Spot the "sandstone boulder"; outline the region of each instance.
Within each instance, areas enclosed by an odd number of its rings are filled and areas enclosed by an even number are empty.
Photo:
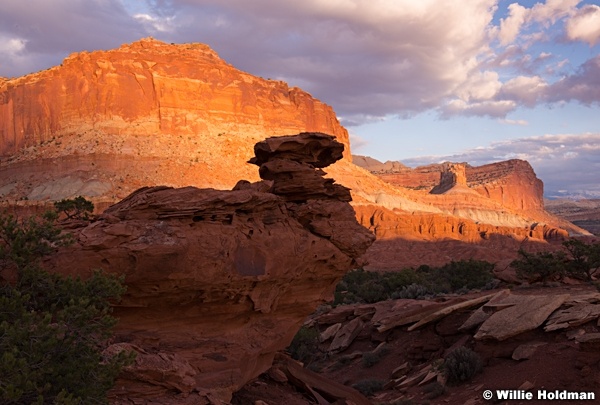
[[[101,268],[108,272],[124,275],[128,290],[115,312],[119,320],[116,330],[116,343],[126,342],[171,364],[188,364],[194,372],[184,374],[180,383],[157,384],[156,377],[140,372],[130,374],[114,393],[116,398],[128,398],[139,404],[151,403],[143,391],[167,404],[184,391],[201,392],[227,402],[232,393],[270,367],[275,353],[287,347],[307,316],[320,304],[331,298],[335,286],[344,273],[356,266],[360,256],[374,240],[373,236],[356,222],[352,209],[346,202],[327,195],[289,200],[286,196],[247,187],[233,191],[219,191],[211,189],[152,187],[140,189],[107,210],[88,226],[74,231],[77,245],[63,250],[48,262],[50,267],[64,274],[82,275],[82,269]],[[290,138],[284,143],[286,151],[299,156],[306,151],[317,153],[306,157],[312,164],[292,162],[306,166],[304,173],[331,161],[331,155],[339,159],[340,144],[332,137],[316,133]],[[305,178],[291,176],[287,182],[301,182]],[[279,162],[281,155],[276,147],[272,153]],[[269,156],[263,156],[264,165],[272,161]],[[330,179],[321,178],[322,183],[332,184]],[[333,149],[327,154],[319,149]],[[130,385],[132,376],[139,379]]]
[[[506,299],[510,299],[512,305],[494,313],[486,320],[482,324],[474,336],[475,339],[493,339],[501,341],[538,327],[557,309],[569,298],[569,294],[560,294],[562,295],[539,296],[511,295]]]
[[[578,326],[597,319],[600,318],[600,304],[593,304],[581,303],[564,309],[558,310],[549,317],[544,328],[545,331],[550,331],[568,328]]]

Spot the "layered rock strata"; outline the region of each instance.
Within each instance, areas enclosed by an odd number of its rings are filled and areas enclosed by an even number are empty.
[[[265,181],[257,183],[240,182],[234,191],[219,191],[211,189],[155,187],[141,189],[107,210],[92,224],[76,231],[77,244],[54,257],[49,265],[61,273],[81,274],[82,269],[102,268],[106,271],[124,275],[128,290],[115,312],[119,320],[116,330],[116,341],[111,350],[132,349],[138,352],[137,363],[125,372],[112,393],[114,404],[218,403],[229,400],[232,393],[270,367],[276,352],[287,347],[304,320],[320,304],[330,299],[335,286],[344,273],[359,265],[360,257],[374,240],[374,235],[358,224],[349,203],[349,190],[324,177],[321,169],[341,158],[343,146],[331,136],[313,133],[273,138],[257,144],[253,163],[258,165]]]
[[[285,82],[260,78],[239,70],[222,60],[209,46],[202,44],[167,44],[150,37],[112,50],[74,53],[60,65],[43,71],[12,79],[0,78],[0,200],[48,201],[82,195],[99,203],[115,203],[140,187],[154,185],[230,188],[241,178],[258,181],[257,173],[247,162],[252,156],[253,145],[266,137],[310,131],[332,134],[344,145],[346,157],[350,158],[348,133],[340,124],[332,108],[297,87],[289,87]]]

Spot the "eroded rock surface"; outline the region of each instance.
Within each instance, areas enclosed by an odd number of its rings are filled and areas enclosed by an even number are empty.
[[[231,188],[240,177],[255,181],[259,179],[254,167],[245,163],[251,158],[253,145],[266,137],[312,131],[334,135],[344,146],[345,154],[349,157],[348,133],[339,123],[332,108],[296,87],[289,87],[285,82],[260,78],[239,70],[224,61],[207,45],[197,43],[168,44],[149,37],[111,50],[75,53],[66,58],[61,65],[43,71],[12,79],[0,78],[0,199],[37,201],[56,200],[82,195],[97,202],[115,203],[140,187],[157,185]]]
[[[240,186],[234,191],[219,191],[211,189],[155,187],[141,189],[105,211],[97,221],[77,231],[77,245],[56,256],[50,264],[63,273],[77,274],[82,269],[98,268],[125,275],[128,290],[116,312],[118,319],[117,340],[138,347],[141,354],[140,365],[124,374],[113,393],[115,404],[148,404],[158,400],[162,403],[207,403],[228,400],[233,392],[269,368],[277,351],[286,348],[306,317],[321,303],[330,299],[335,286],[344,273],[358,265],[359,258],[373,241],[374,235],[358,224],[348,202],[349,191],[322,177],[322,168],[340,158],[343,147],[331,136],[305,132],[298,136],[291,136],[266,141],[257,145],[257,158],[252,161],[259,165],[261,174],[269,167],[269,182]],[[145,370],[146,364],[159,362],[165,371],[164,382]],[[272,166],[273,161],[280,167],[294,167],[293,171],[276,172]],[[317,190],[337,190],[333,193],[311,192],[305,184],[314,185]],[[307,193],[301,198],[301,189]]]

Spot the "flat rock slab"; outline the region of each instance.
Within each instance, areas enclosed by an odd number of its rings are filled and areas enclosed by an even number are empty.
[[[337,352],[342,351],[349,347],[350,345],[362,330],[364,327],[364,322],[359,318],[355,318],[347,324],[340,329],[336,334],[329,348],[328,352]]]
[[[474,336],[476,340],[487,339],[493,339],[501,341],[538,327],[557,309],[570,297],[569,293],[560,295],[542,296],[520,296],[514,295],[511,299],[516,299],[519,303],[494,313],[484,322]]]
[[[587,333],[577,337],[576,340],[580,345],[580,350],[588,352],[600,352],[600,333]]]
[[[579,303],[569,308],[563,309],[557,311],[550,316],[544,328],[546,332],[578,326],[596,319],[600,318],[600,304],[595,304]]]
[[[517,361],[522,360],[526,360],[532,357],[535,353],[539,347],[546,345],[546,343],[542,342],[533,342],[531,343],[523,344],[517,347],[514,351],[512,355],[512,359]]]

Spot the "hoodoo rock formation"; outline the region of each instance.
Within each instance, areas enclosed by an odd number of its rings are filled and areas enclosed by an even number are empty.
[[[271,138],[257,144],[252,163],[258,165],[263,182],[240,182],[232,192],[211,189],[155,187],[140,189],[107,210],[88,226],[74,231],[78,243],[54,256],[48,264],[63,274],[81,274],[81,269],[101,269],[124,275],[128,290],[115,313],[119,319],[115,343],[109,351],[128,349],[138,352],[136,363],[125,372],[112,392],[114,404],[203,404],[229,400],[232,393],[270,367],[276,352],[287,347],[307,316],[320,304],[330,299],[335,286],[344,273],[359,265],[358,260],[374,240],[373,235],[357,223],[351,206],[349,190],[323,177],[323,168],[341,158],[344,147],[331,136],[315,133]]]
[[[464,164],[445,163],[441,172],[439,184],[434,187],[430,192],[432,194],[444,194],[450,192],[468,192],[469,190],[467,184],[466,169]]]

